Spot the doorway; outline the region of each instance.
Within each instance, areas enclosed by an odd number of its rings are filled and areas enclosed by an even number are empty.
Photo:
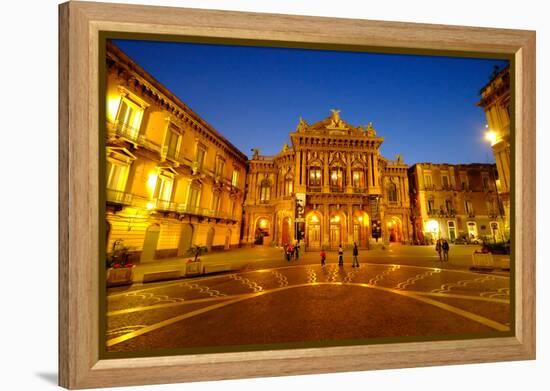
[[[148,227],[146,231],[144,240],[143,249],[140,258],[140,262],[150,262],[154,260],[155,253],[159,239],[160,233],[160,226],[157,224],[153,224]]]
[[[192,245],[193,234],[194,230],[192,224],[183,224],[180,233],[180,239],[178,247],[178,251],[177,256],[185,256],[188,252]]]
[[[207,233],[206,244],[207,247],[209,252],[210,252],[213,244],[215,233],[215,231],[213,227],[210,227]]]

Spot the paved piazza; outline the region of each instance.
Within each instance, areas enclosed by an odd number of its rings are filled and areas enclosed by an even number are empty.
[[[343,268],[332,262],[323,267],[317,264],[298,261],[271,267],[245,270],[240,272],[143,285],[111,290],[108,295],[107,339],[108,351],[119,352],[137,352],[157,349],[280,343],[413,336],[447,336],[510,330],[510,278],[506,275],[477,273],[435,266],[431,267],[392,263],[362,263],[360,268],[352,268],[348,262]]]

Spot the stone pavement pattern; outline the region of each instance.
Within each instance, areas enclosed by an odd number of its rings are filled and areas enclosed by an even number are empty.
[[[415,336],[440,337],[510,331],[511,324],[509,276],[475,273],[463,270],[389,263],[362,263],[361,268],[351,268],[349,257],[345,266],[341,268],[332,262],[323,267],[304,259],[267,268],[250,268],[241,272],[122,288],[110,290],[107,300],[107,350],[115,352],[145,352],[158,349],[193,348],[220,346],[351,340]]]

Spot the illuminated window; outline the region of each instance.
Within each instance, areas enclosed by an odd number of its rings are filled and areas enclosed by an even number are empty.
[[[432,179],[431,175],[425,175],[424,177],[425,187],[429,189],[433,188]]]
[[[215,175],[218,176],[223,177],[223,174],[225,162],[224,159],[219,156],[218,156],[216,160],[216,164]]]
[[[219,192],[215,192],[213,193],[212,204],[211,209],[216,212],[220,211],[219,210],[220,204],[220,196]]]
[[[429,199],[427,202],[428,209],[428,213],[433,213],[435,209],[435,204],[433,199]]]
[[[465,203],[465,208],[466,214],[471,215],[473,214],[473,209],[472,202],[470,200],[466,200]]]
[[[286,196],[288,196],[292,194],[293,192],[293,180],[292,176],[288,175],[287,175],[285,179],[284,190]]]
[[[201,144],[197,144],[197,147],[195,160],[197,164],[197,169],[202,169],[203,167],[206,155],[206,147],[205,147]]]
[[[197,208],[200,202],[201,190],[201,185],[198,183],[194,182],[190,184],[188,195],[188,203],[187,201],[188,208]]]
[[[389,183],[387,187],[387,191],[388,201],[391,202],[396,202],[398,201],[397,196],[398,198],[397,191],[397,186],[393,183]]]
[[[137,104],[133,102],[127,97],[123,96],[121,99],[116,119],[116,129],[118,134],[131,139],[136,139],[139,133],[139,130],[143,114],[143,109]]]
[[[177,159],[180,145],[181,135],[178,131],[174,126],[170,125],[167,131],[165,141],[166,157],[173,159]]]
[[[161,173],[158,177],[158,191],[157,195],[158,195],[157,199],[164,201],[170,201],[171,199],[173,184],[173,178],[164,174]]]
[[[443,177],[442,175],[442,184],[444,189],[448,189],[449,187],[449,180],[448,176],[444,175]]]
[[[260,191],[260,201],[263,202],[268,202],[270,199],[271,190],[271,186],[270,181],[266,179],[261,182]]]
[[[488,191],[490,188],[490,184],[489,180],[490,180],[488,176],[483,176],[483,187],[484,191]]]
[[[231,182],[233,187],[237,188],[238,186],[239,172],[237,170],[233,170]]]
[[[365,186],[365,175],[364,170],[360,169],[354,169],[352,173],[352,177],[353,187],[356,188],[364,188]]]
[[[332,188],[341,189],[342,189],[344,185],[344,181],[343,168],[341,167],[332,167],[330,173],[330,183]]]
[[[312,186],[321,186],[321,176],[322,178],[321,168],[317,167],[311,167],[309,171],[309,185]]]
[[[107,159],[106,175],[107,173],[106,182],[106,186],[108,190],[124,191],[126,185],[129,169],[129,165],[126,163],[120,162],[113,159]]]

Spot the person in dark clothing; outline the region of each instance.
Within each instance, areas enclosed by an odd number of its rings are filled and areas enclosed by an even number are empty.
[[[357,243],[354,242],[353,255],[353,260],[352,267],[359,267],[358,256],[358,248]]]
[[[443,261],[448,261],[449,259],[449,249],[450,247],[448,241],[445,239],[443,239],[441,247],[442,249],[443,257]]]
[[[343,266],[344,263],[343,258],[344,251],[342,245],[342,244],[339,245],[338,254],[338,264],[339,266]]]
[[[295,243],[294,249],[295,255],[295,259],[298,260],[299,256],[300,245],[299,241]]]
[[[435,247],[437,254],[438,252],[439,257],[439,261],[442,261],[442,240],[440,239],[438,239],[436,243],[436,247]]]

